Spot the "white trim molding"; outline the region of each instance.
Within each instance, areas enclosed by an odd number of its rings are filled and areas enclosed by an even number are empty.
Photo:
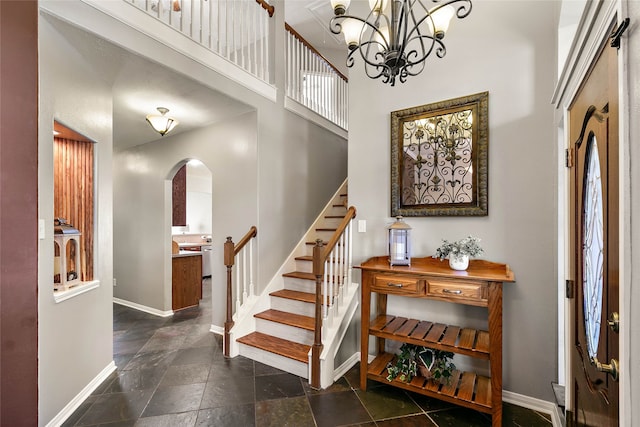
[[[354,366],[360,361],[360,352],[355,353],[344,362],[336,369],[334,371],[334,382],[343,376]]]
[[[163,311],[136,303],[129,301],[120,299],[120,298],[113,297],[113,302],[117,304],[148,313],[156,316],[163,317],[168,317],[173,316],[174,312],[172,311]]]
[[[284,108],[289,111],[330,131],[346,140],[348,139],[348,131],[323,117],[309,108],[303,105],[294,99],[288,96],[286,96],[284,100]]]
[[[211,332],[218,335],[224,335],[224,327],[219,326],[215,325],[212,324],[210,327],[210,332]]]
[[[90,291],[99,287],[101,282],[98,280],[93,280],[91,281],[84,282],[68,290],[64,291],[54,291],[54,299],[56,304]]]
[[[505,390],[503,390],[503,402],[512,404],[532,410],[550,415],[554,427],[562,427],[563,425],[561,417],[560,418],[559,408],[556,403],[543,400]]]
[[[46,427],[57,427],[63,424],[75,411],[93,392],[100,385],[117,369],[114,361],[111,361],[105,368],[66,405],[53,419],[46,424]]]

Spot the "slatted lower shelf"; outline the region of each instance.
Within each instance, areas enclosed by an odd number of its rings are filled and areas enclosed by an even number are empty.
[[[370,379],[429,396],[450,402],[486,413],[491,414],[491,382],[490,378],[470,372],[455,371],[449,384],[441,384],[435,381],[431,381],[421,376],[415,376],[409,384],[396,379],[390,383],[387,379],[387,366],[393,359],[395,355],[388,353],[382,353],[369,364],[367,377]]]
[[[373,320],[370,324],[370,334],[382,338],[390,339],[457,353],[483,359],[489,359],[489,335],[487,331],[465,328],[426,321],[422,321],[389,315],[382,315]]]

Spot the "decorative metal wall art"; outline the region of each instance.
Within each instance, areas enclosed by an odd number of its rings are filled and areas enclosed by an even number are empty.
[[[463,97],[397,111],[391,112],[391,216],[488,216],[488,91]]]

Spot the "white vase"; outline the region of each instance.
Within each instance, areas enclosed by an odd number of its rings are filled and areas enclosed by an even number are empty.
[[[449,258],[449,264],[451,269],[456,270],[462,271],[467,269],[469,264],[469,256],[467,255],[460,255],[456,257],[450,255]]]

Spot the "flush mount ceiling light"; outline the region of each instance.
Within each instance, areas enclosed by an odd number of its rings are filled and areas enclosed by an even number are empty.
[[[461,20],[470,14],[472,5],[470,0],[369,0],[370,12],[366,18],[346,14],[351,0],[330,0],[335,15],[330,22],[330,30],[335,34],[343,33],[349,49],[346,65],[351,68],[354,63],[354,56],[359,53],[365,64],[365,71],[368,77],[373,79],[382,78],[383,82],[394,86],[397,78],[404,84],[408,76],[418,75],[424,70],[427,57],[434,52],[440,59],[445,56],[446,50],[443,39],[448,28],[449,22],[455,14]]]
[[[150,114],[146,116],[146,119],[153,129],[157,131],[162,136],[169,132],[177,126],[180,122],[175,119],[166,115],[169,109],[162,107],[157,107],[157,109],[160,114]]]

